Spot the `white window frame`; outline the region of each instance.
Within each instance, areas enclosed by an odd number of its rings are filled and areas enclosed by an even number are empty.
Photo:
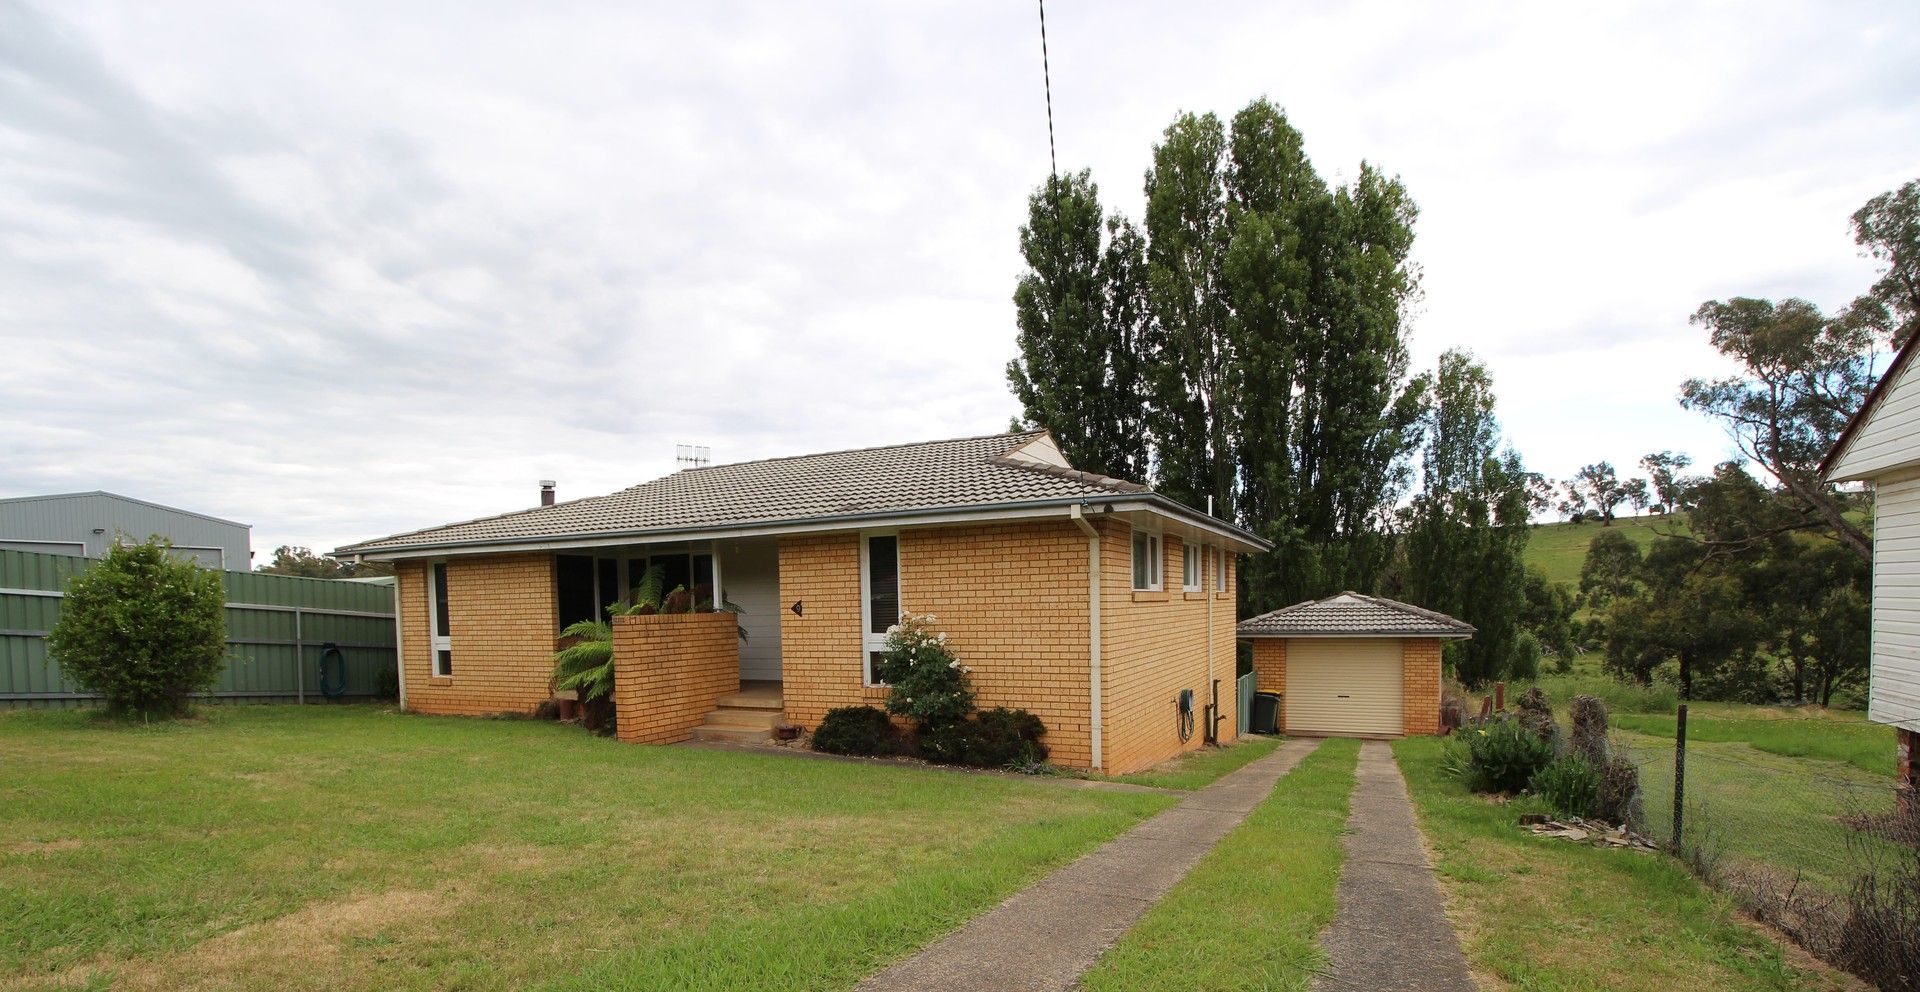
[[[886,651],[887,634],[873,632],[870,560],[870,539],[890,537],[894,539],[895,563],[896,601],[905,605],[899,591],[902,584],[900,542],[898,530],[876,530],[859,532],[860,628],[862,641],[861,662],[864,686],[881,688],[887,684],[876,679],[873,667],[873,653]],[[889,626],[897,622],[899,617],[889,619]]]
[[[1199,592],[1203,590],[1205,571],[1205,546],[1189,541],[1183,541],[1182,580],[1182,592]]]
[[[1229,552],[1225,547],[1213,547],[1214,567],[1213,571],[1214,579],[1214,592],[1227,592],[1227,556]]]
[[[1164,590],[1164,551],[1162,534],[1157,531],[1136,526],[1130,544],[1130,577],[1134,591],[1156,592]],[[1148,556],[1147,585],[1143,586],[1138,584],[1139,571],[1137,567],[1137,558],[1140,549],[1139,540],[1142,536],[1146,539]]]
[[[450,656],[452,652],[452,642],[449,631],[442,628],[438,607],[438,600],[444,591],[438,573],[447,568],[445,560],[428,563],[426,570],[427,613],[432,676],[436,678],[451,678]],[[450,597],[448,623],[450,624]]]

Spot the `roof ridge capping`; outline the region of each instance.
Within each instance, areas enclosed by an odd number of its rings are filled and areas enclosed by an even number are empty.
[[[1348,590],[1321,599],[1309,600],[1243,620],[1236,627],[1240,636],[1298,637],[1432,636],[1441,637],[1467,637],[1476,632],[1473,626],[1443,613],[1393,599]],[[1355,617],[1355,606],[1371,607],[1377,613],[1371,617]]]
[[[994,464],[1043,474],[1129,493],[1149,493],[1153,490],[1148,486],[1132,481],[1071,468],[1057,466],[1010,457],[1007,452],[987,458]]]
[[[1048,432],[1043,429],[1032,429],[1023,431],[997,432],[960,437],[893,443],[745,460],[678,469],[676,473],[703,472],[754,465],[910,448],[960,444],[997,439],[1023,439],[1022,444]],[[627,489],[639,488],[648,482],[642,482]],[[998,459],[1002,455],[990,456]]]

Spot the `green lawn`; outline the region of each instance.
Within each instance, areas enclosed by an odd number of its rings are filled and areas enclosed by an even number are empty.
[[[1679,862],[1664,855],[1592,848],[1528,835],[1513,824],[1527,803],[1497,804],[1469,793],[1440,769],[1441,738],[1410,738],[1393,746],[1406,777],[1471,965],[1515,989],[1680,992],[1691,990],[1774,990],[1847,988],[1848,979],[1796,967],[1770,938],[1741,921],[1731,899],[1708,889]]]
[[[1109,780],[1179,790],[1196,790],[1241,767],[1270,753],[1280,745],[1281,739],[1276,737],[1248,736],[1222,746],[1197,749],[1148,770],[1123,776],[1114,776]]]
[[[0,719],[0,987],[74,986],[317,989],[587,987],[786,990],[844,988],[1172,802],[1171,796],[1071,789],[1010,778],[700,750],[627,746],[553,723],[430,718],[365,707],[210,707],[199,720],[148,727],[101,722],[84,711],[9,712]]]
[[[1811,708],[1796,709],[1723,703],[1696,703],[1689,706],[1688,734],[1690,742],[1737,742],[1774,755],[1845,763],[1863,771],[1891,777],[1894,771],[1895,743],[1892,727],[1866,722],[1862,713]],[[1616,728],[1671,739],[1676,735],[1676,718],[1671,715],[1619,713],[1610,718]]]
[[[1627,535],[1644,548],[1658,534],[1670,532],[1688,534],[1685,515],[1618,516],[1612,524],[1559,522],[1539,525],[1532,529],[1525,553],[1525,561],[1542,569],[1550,580],[1577,585],[1590,541],[1604,530],[1615,530]]]
[[[1844,895],[1855,874],[1852,844],[1872,844],[1882,858],[1899,852],[1885,843],[1863,836],[1847,825],[1846,817],[1857,814],[1882,815],[1894,808],[1891,776],[1861,770],[1849,761],[1784,756],[1735,740],[1709,740],[1694,736],[1695,722],[1689,718],[1686,835],[1690,846],[1703,848],[1720,879],[1738,890],[1750,886],[1766,891],[1783,891],[1794,884],[1815,887],[1832,898]],[[1628,732],[1618,735],[1642,765],[1642,785],[1651,833],[1665,841],[1672,836],[1672,750],[1670,721],[1667,740]]]
[[[1327,740],[1280,781],[1275,791],[1101,959],[1082,982],[1090,992],[1143,992],[1147,990],[1305,990],[1324,960],[1317,937],[1338,911],[1335,894],[1344,855],[1345,826],[1359,745],[1355,740]]]

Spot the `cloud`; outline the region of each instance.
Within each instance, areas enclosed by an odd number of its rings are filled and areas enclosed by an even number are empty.
[[[729,3],[654,10],[584,2],[541,6],[0,3],[0,493],[106,488],[255,523],[255,545],[337,543],[530,504],[538,478],[560,478],[563,497],[608,491],[670,470],[674,442],[706,443],[727,460],[998,430],[1016,410],[1004,386],[1024,198],[1048,167],[1032,9],[955,2],[929,5]],[[1363,158],[1403,175],[1423,208],[1418,247],[1427,294],[1413,332],[1418,362],[1465,344],[1491,365],[1508,429],[1534,466],[1553,472],[1669,446],[1719,458],[1718,432],[1672,402],[1677,379],[1716,360],[1685,319],[1702,300],[1741,293],[1798,294],[1835,307],[1868,284],[1871,269],[1846,238],[1845,215],[1920,162],[1920,13],[1883,5],[1488,10],[1372,2],[1308,12],[1248,2],[1169,5],[1057,0],[1048,9],[1061,168],[1091,167],[1109,203],[1137,218],[1151,143],[1180,109],[1231,112],[1262,93],[1287,106],[1327,175],[1350,178]]]

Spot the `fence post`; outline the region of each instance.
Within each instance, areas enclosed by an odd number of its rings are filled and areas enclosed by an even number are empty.
[[[296,691],[297,705],[304,705],[304,652],[303,629],[303,614],[300,608],[294,607],[295,630],[294,635]]]
[[[1677,712],[1672,821],[1672,845],[1676,854],[1683,854],[1682,833],[1684,824],[1685,762],[1686,752],[1688,705],[1682,702],[1678,707]]]

